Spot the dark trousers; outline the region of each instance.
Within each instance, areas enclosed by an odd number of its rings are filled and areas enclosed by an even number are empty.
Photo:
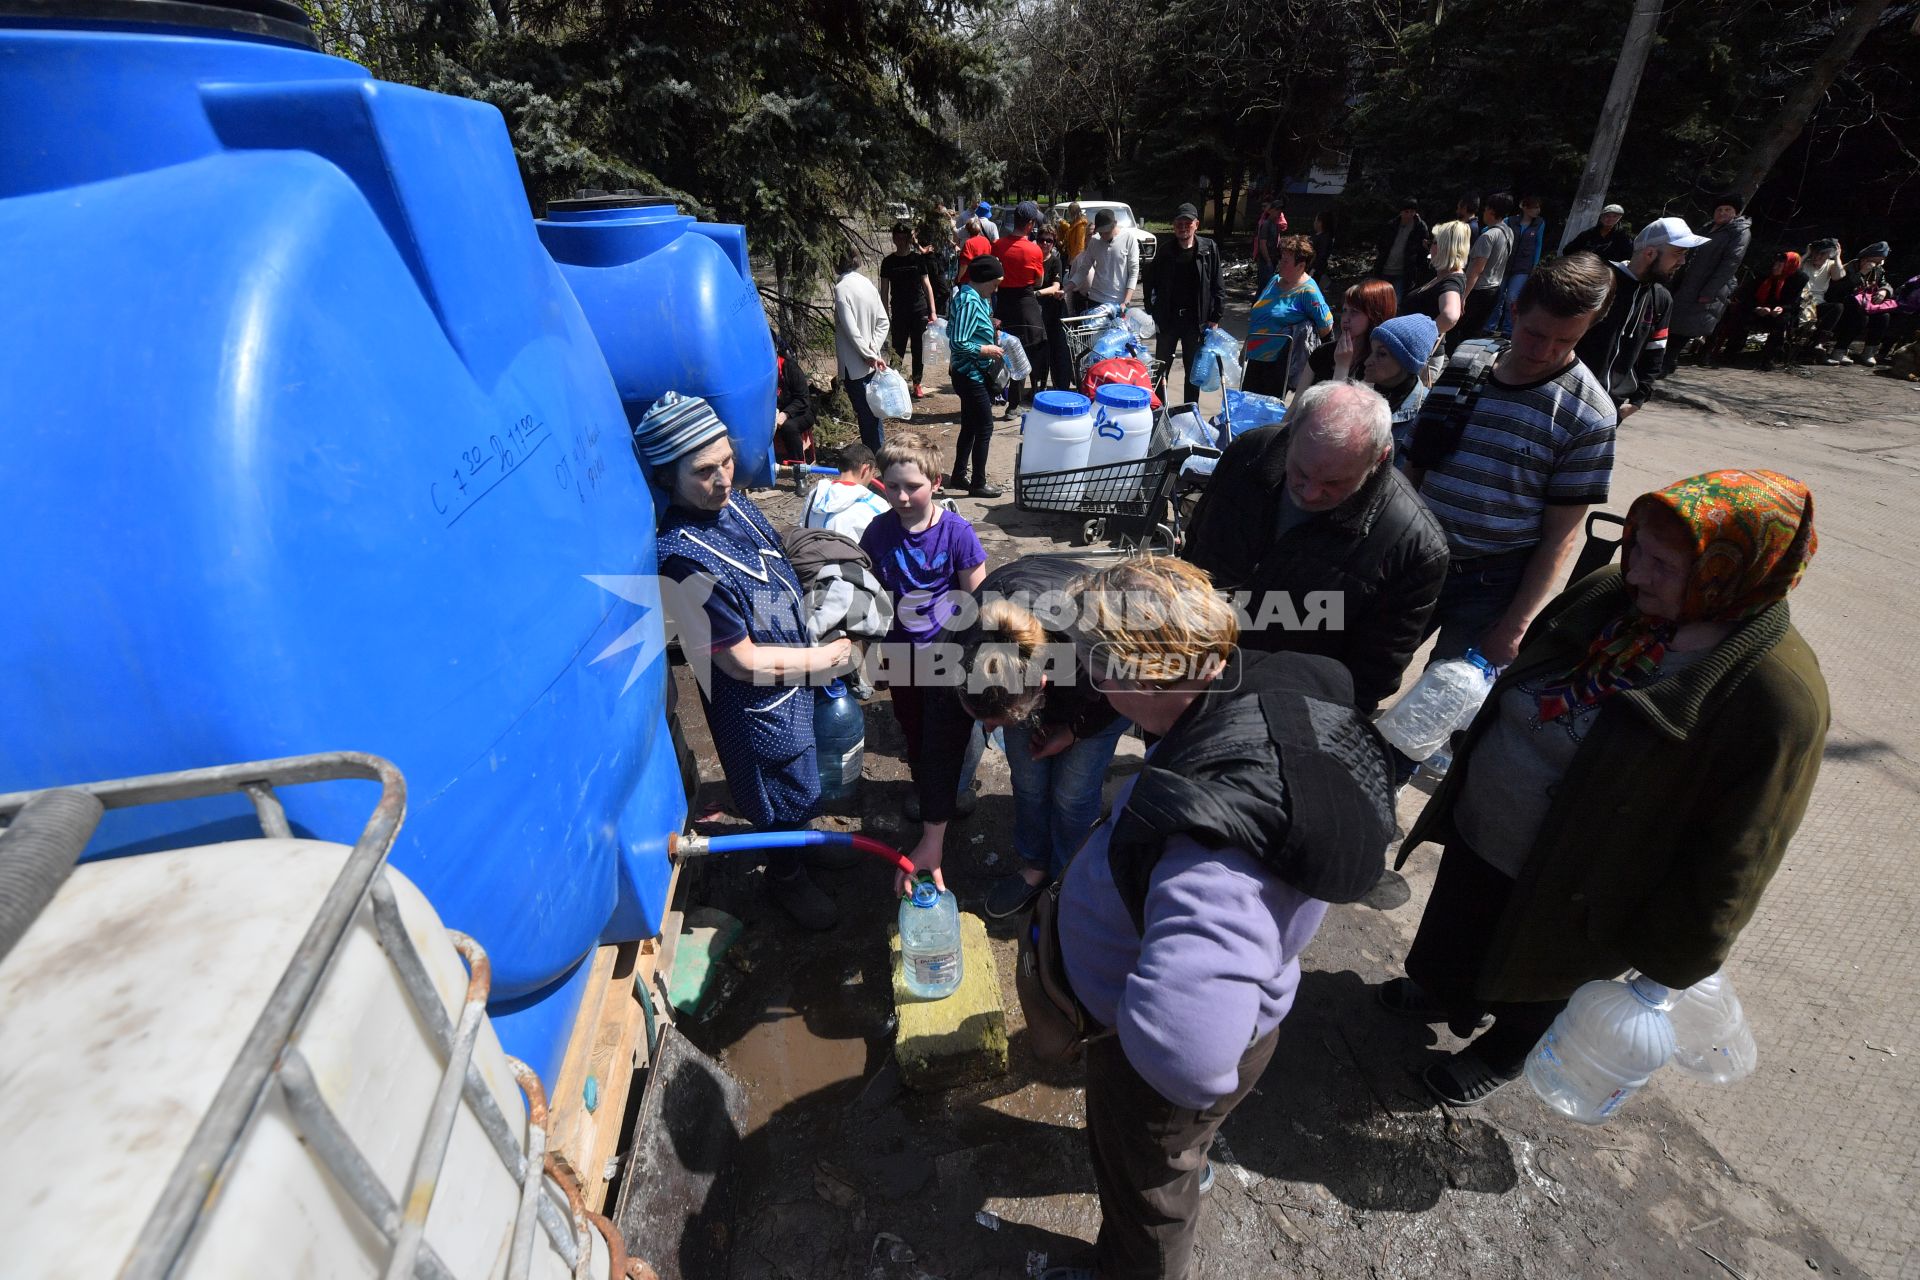
[[[1482,1001],[1476,993],[1489,948],[1513,892],[1515,880],[1457,842],[1446,846],[1431,895],[1405,963],[1407,976],[1448,1013],[1450,1030],[1462,1037],[1472,1036],[1483,1015],[1494,1016],[1493,1025],[1473,1040],[1473,1047],[1495,1073],[1509,1076],[1516,1073],[1568,1001],[1509,1003]]]
[[[1276,359],[1269,361],[1249,361],[1244,365],[1242,389],[1248,393],[1276,397],[1284,397],[1288,391],[1290,362],[1290,351],[1283,349]]]
[[[924,363],[924,336],[929,321],[924,317],[910,317],[903,319],[895,317],[890,326],[890,345],[897,359],[910,355],[911,383],[916,388],[923,382]]]
[[[1275,1051],[1278,1027],[1251,1044],[1241,1057],[1235,1092],[1201,1111],[1176,1106],[1153,1089],[1127,1060],[1117,1035],[1100,1038],[1087,1047],[1086,1123],[1102,1217],[1096,1244],[1096,1271],[1103,1280],[1181,1280],[1189,1274],[1200,1194],[1199,1183],[1213,1137],[1223,1120],[1256,1085]]]
[[[953,384],[960,401],[961,428],[957,439],[954,466],[948,478],[955,488],[987,484],[987,460],[993,428],[991,393],[985,383],[963,374],[954,374]]]
[[[1842,313],[1835,332],[1835,355],[1844,354],[1853,342],[1863,340],[1862,357],[1877,356],[1887,344],[1887,339],[1893,311],[1870,313],[1856,301],[1850,298],[1844,301]]]
[[[1460,321],[1447,333],[1449,355],[1462,342],[1483,335],[1504,293],[1504,288],[1475,288],[1464,299]]]
[[[1184,373],[1183,400],[1192,401],[1195,395],[1193,386],[1194,368],[1201,346],[1203,330],[1197,328],[1184,332],[1175,332],[1163,328],[1157,334],[1155,356],[1162,366],[1160,384],[1163,400],[1166,399],[1165,390],[1171,370],[1171,361],[1177,348],[1182,354]]]
[[[869,404],[866,392],[874,374],[870,373],[861,378],[848,380],[845,385],[857,421],[861,442],[877,455],[884,443],[884,431],[882,423]]]

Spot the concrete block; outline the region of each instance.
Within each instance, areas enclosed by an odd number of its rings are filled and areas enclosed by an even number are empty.
[[[922,1091],[935,1091],[1007,1073],[1009,1049],[999,976],[983,919],[963,911],[960,916],[964,973],[959,988],[947,998],[929,1001],[912,995],[903,984],[898,928],[891,931],[890,942],[894,1001],[898,1017],[895,1056],[901,1079],[908,1087]]]

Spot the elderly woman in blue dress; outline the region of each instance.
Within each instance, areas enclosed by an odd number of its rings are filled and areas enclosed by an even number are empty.
[[[772,526],[747,496],[733,490],[734,452],[723,425],[704,400],[668,392],[652,405],[633,432],[636,447],[657,489],[665,495],[657,546],[662,576],[681,587],[668,602],[688,657],[699,671],[703,648],[711,668],[701,681],[702,706],[738,813],[761,831],[803,828],[815,813],[820,792],[813,734],[814,685],[855,665],[856,651],[846,638],[817,646],[809,641],[799,583]],[[812,882],[798,850],[770,852],[767,884],[774,901],[804,927],[823,931],[838,922],[833,899]]]

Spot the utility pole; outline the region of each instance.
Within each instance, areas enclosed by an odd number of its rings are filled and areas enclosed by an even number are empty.
[[[1563,226],[1562,249],[1573,236],[1596,223],[1607,192],[1640,81],[1654,38],[1664,0],[1636,0],[1620,53],[1572,208]]]

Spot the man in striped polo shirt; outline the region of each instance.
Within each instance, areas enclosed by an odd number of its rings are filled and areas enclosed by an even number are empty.
[[[1475,647],[1496,667],[1512,662],[1528,624],[1551,596],[1589,508],[1608,499],[1617,416],[1607,390],[1575,356],[1575,346],[1607,307],[1613,287],[1613,269],[1592,255],[1571,255],[1534,269],[1517,299],[1512,340],[1464,342],[1430,393],[1413,431],[1409,476],[1447,534],[1451,557],[1447,580],[1426,632],[1440,631],[1433,659],[1456,657]]]

